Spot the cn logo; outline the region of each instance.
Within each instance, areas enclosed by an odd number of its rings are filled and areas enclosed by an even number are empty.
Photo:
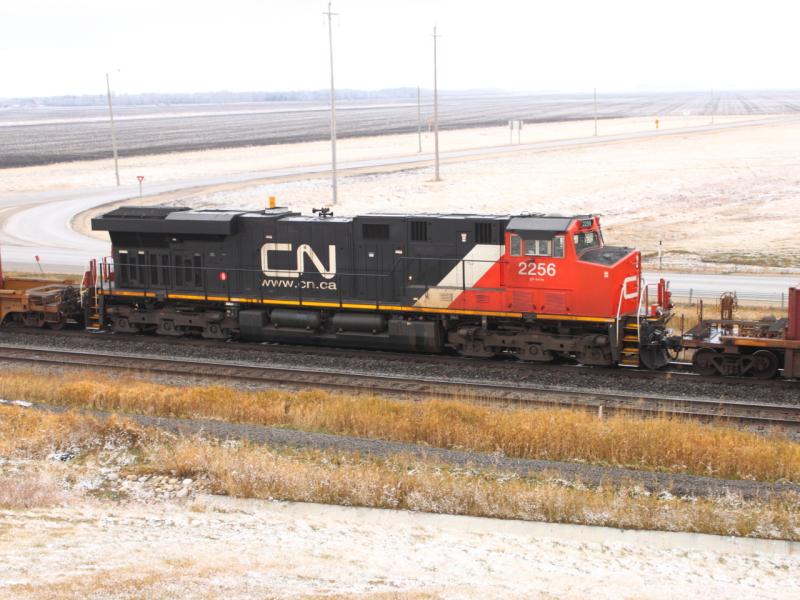
[[[639,278],[636,276],[629,276],[623,280],[623,287],[622,294],[624,299],[628,300],[633,299],[637,299],[639,296]]]
[[[305,258],[308,257],[314,266],[325,279],[332,279],[336,273],[336,258],[335,245],[328,245],[329,255],[328,259],[329,265],[327,269],[311,247],[307,244],[301,244],[296,251],[296,269],[270,269],[269,264],[269,252],[291,252],[294,245],[286,243],[267,243],[262,246],[261,255],[262,270],[264,275],[270,277],[282,277],[299,278],[301,273],[305,272]]]

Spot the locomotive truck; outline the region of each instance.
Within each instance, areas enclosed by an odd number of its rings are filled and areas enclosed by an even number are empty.
[[[259,211],[209,210],[163,207],[120,207],[92,220],[92,229],[109,231],[113,255],[90,275],[95,298],[87,304],[87,324],[126,333],[147,332],[170,336],[195,335],[206,337],[435,352],[451,349],[465,356],[484,357],[510,355],[525,361],[550,361],[563,356],[588,365],[629,365],[657,369],[667,364],[670,341],[665,327],[672,308],[666,282],[643,287],[639,250],[605,245],[598,216],[426,214],[371,214],[338,218],[323,208],[308,217],[281,207]]]

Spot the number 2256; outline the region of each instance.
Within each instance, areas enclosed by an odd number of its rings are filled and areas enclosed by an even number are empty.
[[[556,265],[553,263],[536,263],[520,262],[518,266],[518,274],[525,276],[545,276],[552,277],[556,275]]]

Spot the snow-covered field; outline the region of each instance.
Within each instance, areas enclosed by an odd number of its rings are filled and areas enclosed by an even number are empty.
[[[338,215],[365,212],[495,212],[599,213],[604,216],[607,242],[640,247],[652,266],[661,239],[664,269],[709,271],[800,272],[800,251],[795,240],[800,221],[796,206],[800,191],[800,119],[786,119],[773,124],[655,137],[541,151],[531,151],[449,161],[442,165],[442,182],[433,182],[432,167],[340,176]],[[315,143],[190,153],[132,159],[140,164],[123,166],[128,173],[153,171],[156,179],[249,171],[286,165],[325,164],[329,159],[327,143]],[[228,185],[175,193],[144,201],[198,207],[260,209],[273,194],[280,204],[305,213],[330,203],[330,178],[314,178]],[[30,189],[42,185],[96,184],[107,175],[96,162],[52,165],[50,174],[37,180],[38,167],[0,171],[12,187]],[[340,161],[414,154],[417,136],[400,135],[345,140],[340,143]],[[496,128],[442,132],[443,151],[508,143],[508,131]],[[592,121],[535,125],[524,131],[523,143],[591,136]],[[600,122],[600,135],[654,129],[652,121],[640,118]],[[668,129],[686,125],[677,117],[659,126]],[[88,218],[77,220],[78,228],[88,229]],[[427,135],[423,146],[429,151],[431,140]]]
[[[523,153],[442,165],[443,182],[433,182],[431,168],[413,169],[400,172],[342,177],[339,182],[339,215],[363,212],[508,212],[597,213],[604,215],[608,242],[640,247],[645,254],[655,254],[662,239],[665,268],[732,269],[731,263],[748,263],[751,270],[800,271],[800,253],[796,240],[800,217],[796,208],[800,193],[800,122],[628,141],[603,145]],[[268,196],[277,195],[280,204],[305,212],[328,203],[330,183],[326,177],[208,193],[187,194],[173,203],[197,207],[263,207]]]
[[[380,168],[340,175],[338,214],[354,214],[367,211],[516,213],[520,212],[597,213],[604,215],[608,242],[640,247],[652,267],[661,239],[664,253],[663,266],[666,270],[800,272],[800,252],[795,241],[800,218],[795,206],[800,192],[800,119],[772,116],[773,123],[577,146],[454,158],[442,164],[443,182],[432,182],[432,167]],[[296,176],[259,182],[230,183],[147,198],[148,185],[160,182],[241,176],[277,169],[330,164],[330,145],[325,141],[122,158],[121,175],[123,184],[135,183],[135,175],[145,175],[144,201],[202,207],[261,208],[273,194],[281,204],[305,212],[330,203],[330,182],[328,176]],[[0,170],[0,204],[6,196],[13,206],[20,194],[54,194],[65,190],[114,189],[112,161],[100,160]],[[404,134],[344,139],[338,144],[339,163],[417,155],[417,135]],[[442,151],[500,147],[510,142],[507,127],[442,131],[440,138]],[[534,124],[524,128],[521,142],[526,143],[593,137],[593,120]],[[655,130],[655,119],[642,117],[599,121],[599,136]],[[674,132],[686,126],[708,125],[708,117],[661,117],[658,131]],[[716,124],[752,121],[753,117],[717,115]],[[87,233],[90,217],[100,208],[73,221],[78,230]],[[423,133],[423,151],[432,150],[432,134]]]
[[[302,598],[332,595],[337,598],[696,598],[789,598],[800,589],[800,556],[796,544],[720,538],[698,535],[616,531],[603,529],[317,505],[235,500],[202,496],[184,503],[126,504],[84,501],[68,507],[22,511],[0,511],[0,596],[22,598],[81,597]]]
[[[155,182],[227,175],[306,165],[328,165],[330,160],[330,143],[325,141],[184,152],[120,158],[120,178],[123,185],[137,183],[136,175],[145,175],[144,192],[147,195],[147,186]],[[114,185],[113,162],[110,157],[106,160],[92,160],[65,162],[49,165],[0,169],[0,195]],[[417,155],[418,149],[418,135],[414,133],[340,139],[337,145],[338,159],[341,163],[367,159]],[[440,132],[440,151],[507,145],[510,140],[508,127],[486,127],[445,131]],[[589,137],[595,132],[592,120],[532,124],[524,127],[520,139],[522,143]],[[635,117],[599,121],[598,132],[600,136],[655,130],[654,118]],[[704,116],[678,117],[660,117],[659,131],[710,124],[709,118]],[[731,123],[771,117],[717,115],[714,123]],[[433,135],[426,130],[423,134],[423,152],[433,151]]]

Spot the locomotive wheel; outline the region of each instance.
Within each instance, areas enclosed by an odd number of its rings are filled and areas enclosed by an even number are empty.
[[[757,350],[752,356],[753,361],[751,371],[754,378],[763,379],[771,379],[777,374],[778,368],[778,360],[775,354],[768,350]]]
[[[714,364],[714,360],[719,354],[713,350],[706,348],[701,348],[696,350],[692,359],[693,370],[699,374],[708,376],[715,375],[719,373]]]
[[[66,323],[65,319],[62,318],[55,322],[48,322],[48,327],[52,330],[58,331],[59,330],[63,329]]]

